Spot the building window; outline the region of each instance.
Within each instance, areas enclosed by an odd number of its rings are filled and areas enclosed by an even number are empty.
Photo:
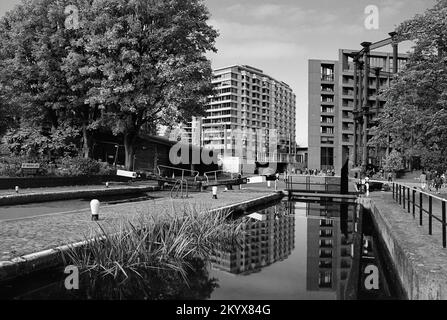
[[[332,286],[332,272],[320,272],[319,277],[319,287],[322,288],[331,288]]]
[[[322,148],[321,149],[321,163],[322,169],[325,169],[327,167],[333,167],[334,165],[334,149],[332,148],[328,148],[324,147]]]
[[[324,134],[334,134],[334,128],[332,127],[323,127],[325,126],[321,127],[321,133]]]

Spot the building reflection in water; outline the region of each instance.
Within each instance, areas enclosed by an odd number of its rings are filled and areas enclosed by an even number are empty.
[[[307,224],[307,291],[324,291],[335,292],[338,299],[347,299],[351,292],[356,292],[356,287],[358,283],[358,273],[356,270],[358,266],[358,261],[353,260],[354,253],[359,225],[360,221],[357,220],[361,217],[357,214],[358,208],[354,205],[331,203],[297,203],[296,206],[306,206]]]
[[[239,274],[246,275],[258,272],[263,268],[276,262],[284,260],[289,257],[294,249],[295,243],[295,216],[289,209],[290,203],[282,203],[268,209],[257,212],[243,218],[242,231],[241,236],[237,244],[227,248],[222,247],[217,250],[211,261],[213,268],[234,274]]]

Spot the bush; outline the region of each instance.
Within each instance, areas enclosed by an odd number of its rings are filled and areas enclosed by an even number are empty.
[[[19,177],[24,175],[21,167],[23,163],[39,163],[40,167],[35,175],[40,176],[48,175],[50,170],[50,165],[48,160],[39,160],[34,158],[24,157],[16,157],[6,156],[0,158],[0,176],[5,177]]]
[[[79,157],[72,158],[70,157],[66,157],[61,160],[56,173],[61,176],[81,176],[98,175],[100,172],[101,166],[99,162],[95,160],[87,158]]]

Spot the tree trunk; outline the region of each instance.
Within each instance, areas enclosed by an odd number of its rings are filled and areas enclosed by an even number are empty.
[[[132,171],[134,170],[134,166],[135,144],[137,135],[133,134],[125,134],[124,137],[125,157],[125,164],[126,170]]]
[[[85,124],[84,123],[82,127],[83,141],[83,157],[86,158],[90,158],[91,154],[91,150],[90,146],[91,144],[90,139],[90,135],[88,134],[87,125]]]

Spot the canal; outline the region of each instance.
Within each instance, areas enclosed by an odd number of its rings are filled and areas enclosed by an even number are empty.
[[[63,270],[57,269],[27,278],[17,280],[0,287],[0,298],[5,299],[156,299],[267,300],[283,299],[288,300],[315,300],[402,299],[403,295],[387,253],[384,249],[375,229],[369,212],[355,204],[324,202],[281,202],[241,217],[243,231],[237,244],[218,246],[209,262],[197,260],[192,263],[192,271],[188,273],[187,284],[177,275],[131,277],[126,284],[118,284],[98,279],[82,278],[79,291],[67,291],[64,287],[64,277]]]

